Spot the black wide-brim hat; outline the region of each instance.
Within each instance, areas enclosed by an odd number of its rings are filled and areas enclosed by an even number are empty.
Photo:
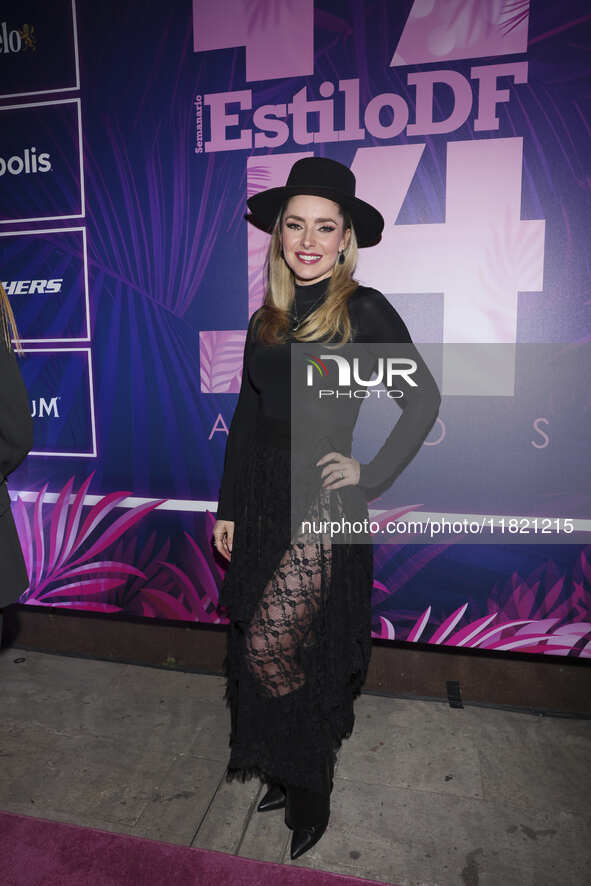
[[[376,245],[380,240],[384,225],[384,219],[380,212],[371,205],[355,196],[356,179],[353,173],[347,166],[329,158],[315,157],[305,157],[296,161],[291,169],[285,186],[271,188],[260,192],[248,198],[247,204],[252,215],[246,217],[259,228],[270,234],[282,205],[292,196],[306,194],[324,197],[337,203],[349,211],[356,234],[358,245],[364,247]]]

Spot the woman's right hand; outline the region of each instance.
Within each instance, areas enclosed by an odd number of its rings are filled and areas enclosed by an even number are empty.
[[[231,557],[234,529],[234,521],[222,520],[217,520],[214,526],[213,534],[214,544],[217,550],[229,561]]]

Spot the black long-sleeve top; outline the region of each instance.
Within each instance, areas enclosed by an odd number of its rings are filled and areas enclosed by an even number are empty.
[[[17,361],[15,353],[7,348],[4,342],[0,337],[0,516],[11,505],[6,483],[6,477],[19,466],[33,445],[33,421],[31,417],[29,398]]]
[[[398,313],[382,293],[372,288],[359,285],[349,298],[348,306],[352,329],[351,343],[362,343],[375,357],[374,369],[380,350],[380,343],[406,343],[412,350],[404,349],[404,356],[411,356],[419,366],[415,377],[419,386],[397,402],[403,411],[379,451],[369,463],[360,463],[360,486],[368,498],[374,498],[388,488],[416,454],[437,418],[441,396],[434,378],[414,346],[406,325]],[[254,330],[255,311],[250,319],[245,343],[241,386],[238,401],[229,430],[217,511],[218,519],[235,520],[234,490],[237,477],[244,468],[253,440],[258,412],[290,423],[290,343],[267,346],[257,342]],[[295,285],[295,304],[298,318],[302,319],[312,307],[322,303],[329,282],[328,278],[311,285]],[[357,400],[351,403],[351,426],[354,426],[361,403]]]

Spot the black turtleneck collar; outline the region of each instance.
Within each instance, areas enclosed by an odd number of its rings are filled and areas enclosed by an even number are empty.
[[[305,285],[298,284],[297,281],[294,281],[295,290],[295,294],[298,298],[298,301],[308,299],[313,300],[319,298],[326,290],[330,281],[330,277],[326,278],[311,284]]]

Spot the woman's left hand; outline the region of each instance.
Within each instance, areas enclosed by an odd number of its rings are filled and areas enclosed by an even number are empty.
[[[360,477],[360,464],[358,460],[353,457],[347,457],[340,453],[336,452],[328,452],[317,461],[316,466],[325,465],[320,475],[323,479],[323,487],[330,489],[337,489],[345,486],[358,484]]]

